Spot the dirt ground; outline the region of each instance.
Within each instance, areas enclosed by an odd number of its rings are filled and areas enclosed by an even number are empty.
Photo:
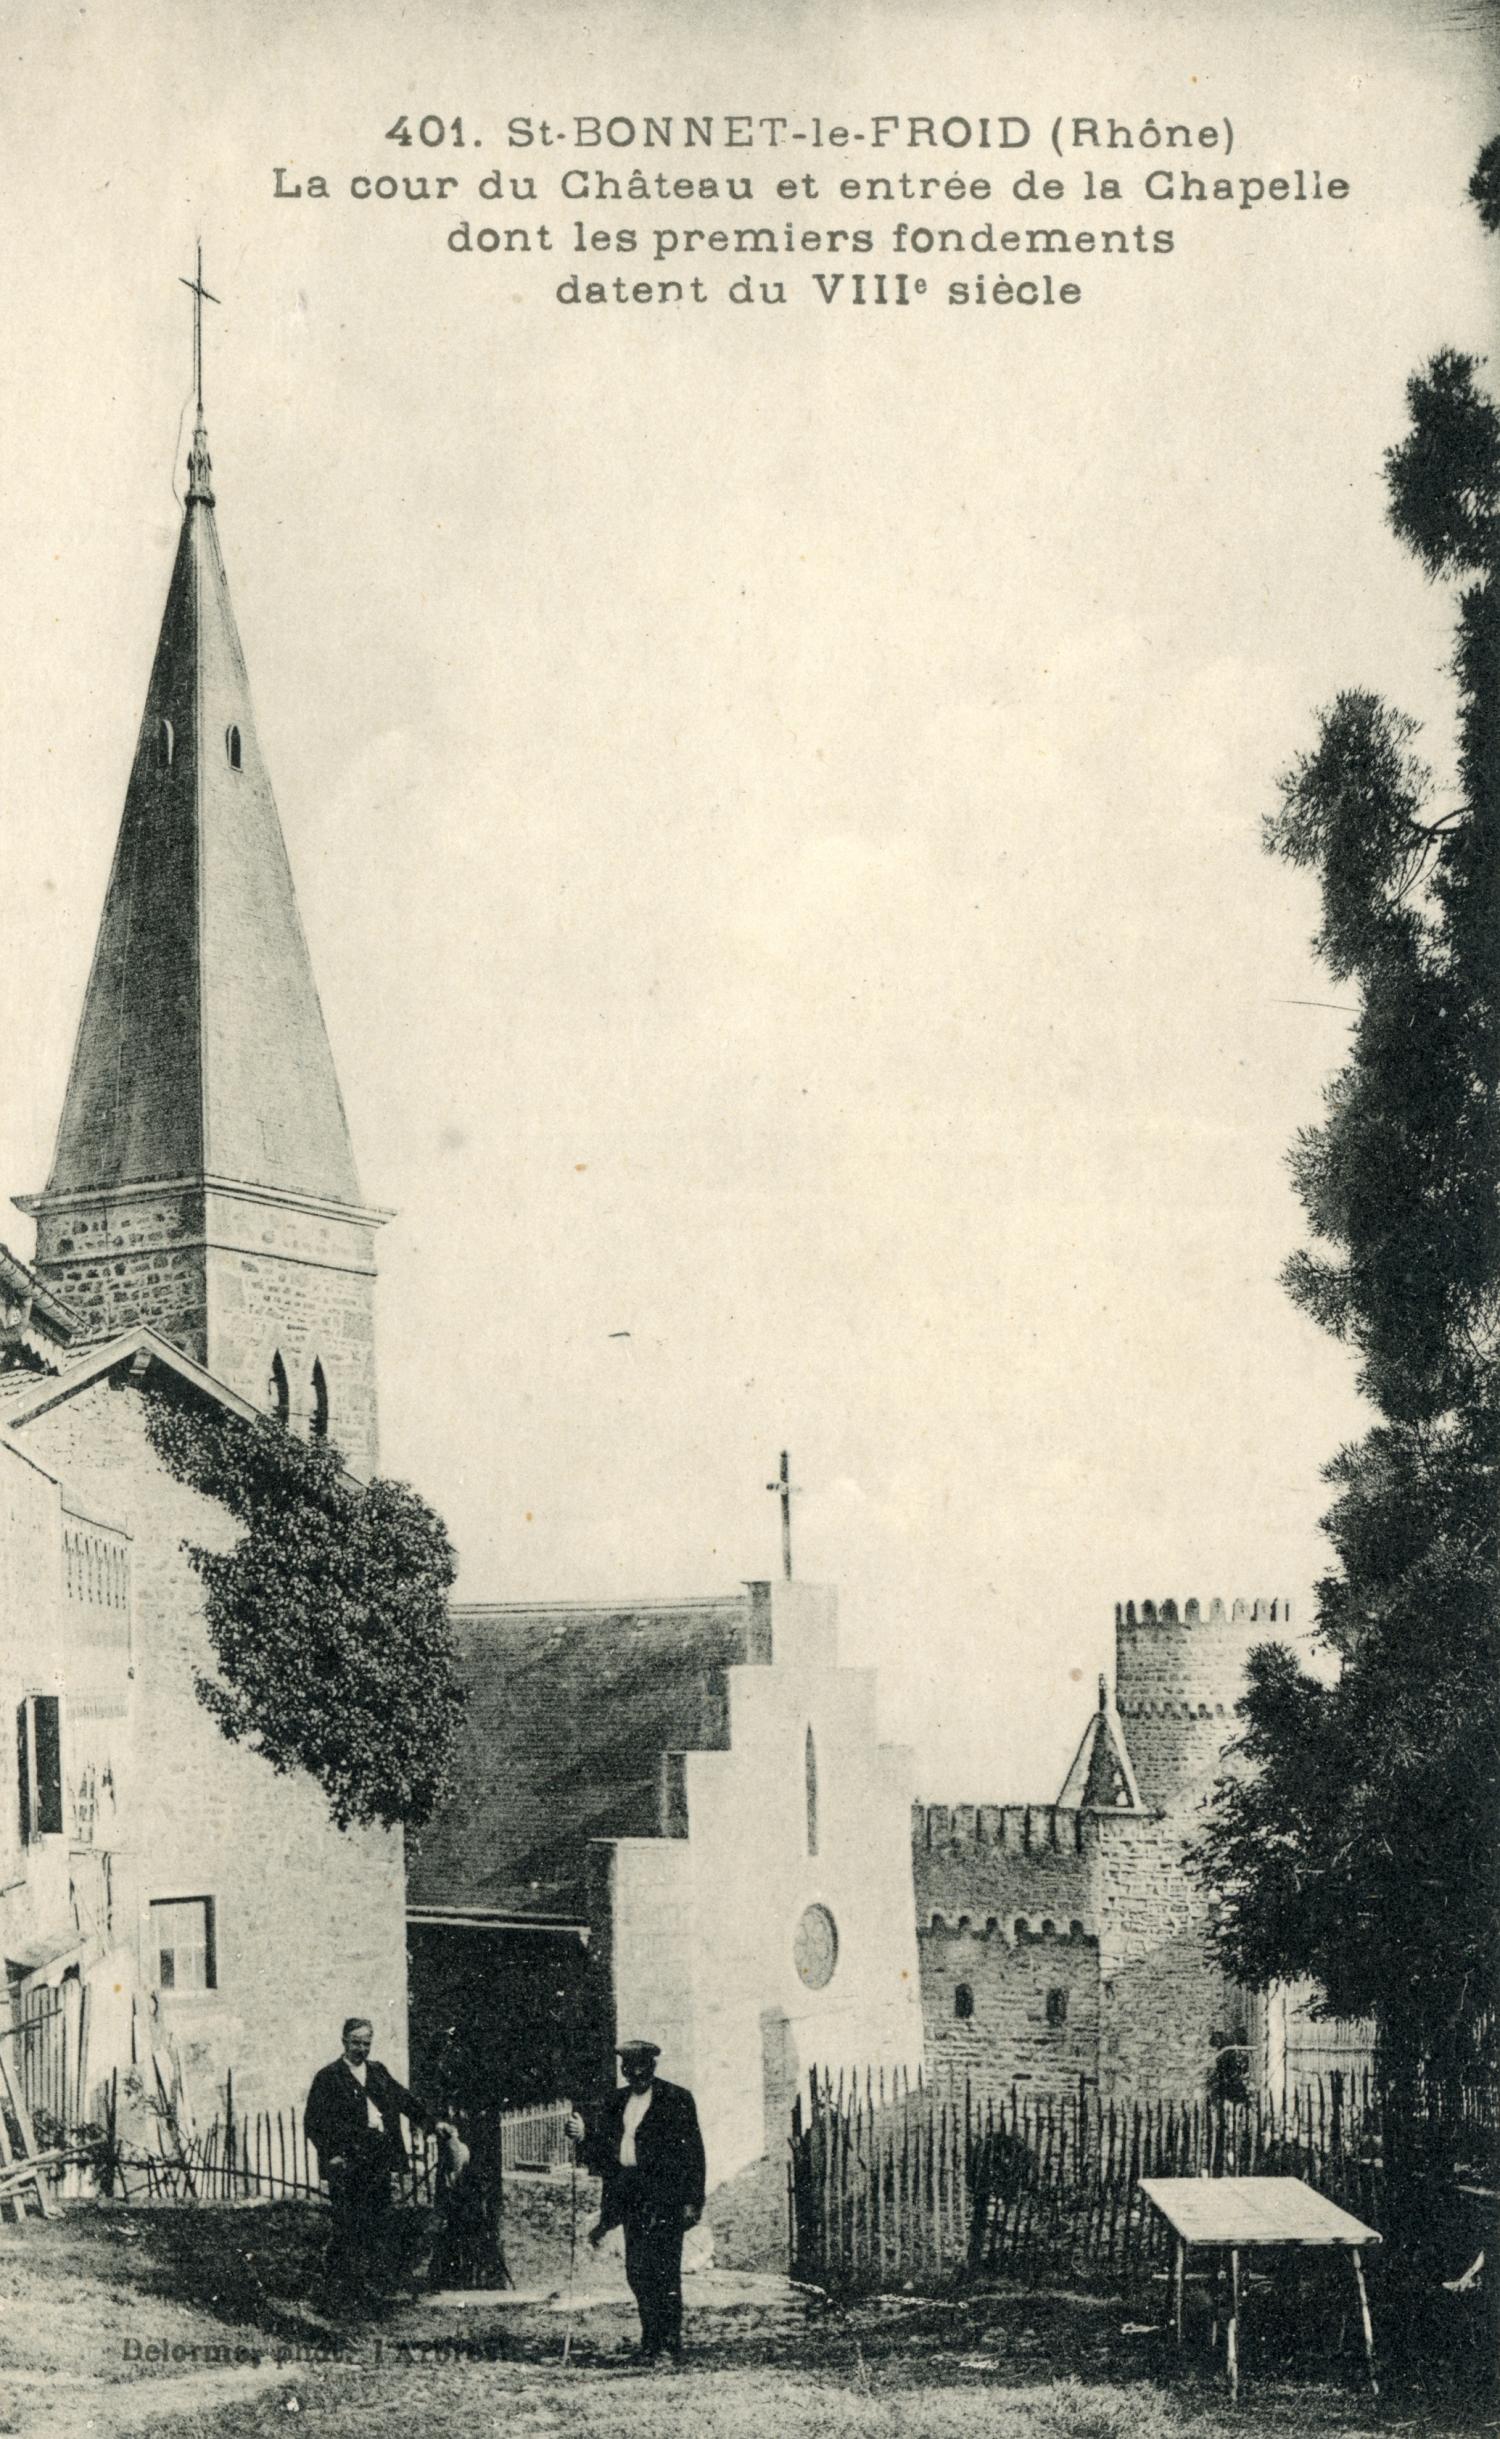
[[[1318,2439],[1400,2429],[1442,2439],[1499,2426],[1492,2408],[1463,2406],[1453,2365],[1434,2382],[1390,2380],[1378,2409],[1362,2390],[1357,2359],[1332,2360],[1338,2324],[1310,2322],[1311,2343],[1293,2357],[1283,2351],[1270,2293],[1248,2316],[1244,2402],[1233,2414],[1199,2329],[1182,2357],[1116,2299],[1038,2292],[872,2298],[844,2309],[767,2273],[701,2269],[687,2278],[688,2353],[678,2374],[633,2367],[634,2317],[616,2264],[593,2265],[580,2288],[567,2280],[569,2214],[555,2192],[509,2211],[515,2266],[531,2302],[403,2300],[378,2321],[334,2327],[312,2305],[327,2217],[308,2205],[144,2211],[82,2205],[55,2223],[0,2227],[0,2429],[34,2439],[132,2433],[147,2439],[250,2439],[295,2428],[321,2439],[467,2439],[502,2426],[520,2439],[696,2439],[703,2433],[765,2439],[1160,2439],[1269,2432]]]

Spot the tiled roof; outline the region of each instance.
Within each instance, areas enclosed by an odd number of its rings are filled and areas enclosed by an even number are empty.
[[[455,1801],[409,1843],[409,1893],[412,1906],[468,1907],[541,1918],[582,1919],[589,1840],[660,1833],[660,1757],[670,1750],[723,1748],[728,1742],[726,1668],[749,1657],[750,1598],[742,1595],[656,1605],[459,1607],[453,1621],[468,1694]]]

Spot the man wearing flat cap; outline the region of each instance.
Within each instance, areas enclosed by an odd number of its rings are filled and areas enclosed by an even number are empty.
[[[581,2148],[583,2163],[603,2179],[601,2216],[589,2239],[596,2248],[615,2225],[624,2229],[626,2276],[638,2306],[641,2323],[641,2360],[680,2359],[682,2348],[681,2258],[684,2235],[703,2214],[707,2164],[691,2092],[656,2076],[659,2045],[639,2038],[621,2043],[617,2052],[624,2081],[603,2104],[591,2128],[575,2111],[567,2129]]]

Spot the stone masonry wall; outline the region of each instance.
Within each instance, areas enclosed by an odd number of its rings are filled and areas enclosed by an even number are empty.
[[[312,1424],[315,1363],[321,1366],[327,1393],[327,1436],[339,1448],[356,1474],[367,1478],[376,1468],[378,1448],[372,1280],[355,1272],[216,1248],[209,1255],[209,1370],[263,1407],[273,1355],[279,1353],[288,1378],[291,1427],[305,1437]]]
[[[202,1189],[184,1189],[150,1196],[105,1197],[37,1212],[36,1270],[80,1313],[88,1338],[107,1338],[137,1323],[146,1323],[201,1364],[207,1362],[208,1338],[205,1267],[202,1244],[204,1212]]]
[[[62,1526],[58,1487],[47,1474],[8,1447],[0,1447],[0,1618],[7,1629],[0,1637],[0,1920],[9,1954],[16,1954],[32,1940],[69,1925],[68,1837],[62,1835],[23,1840],[20,1818],[16,1720],[18,1706],[28,1694],[62,1693]],[[63,1769],[69,1770],[69,1722],[63,1718]]]
[[[261,1409],[267,1407],[272,1358],[279,1352],[288,1380],[291,1426],[306,1435],[314,1410],[313,1366],[321,1365],[328,1398],[327,1433],[362,1477],[374,1471],[378,1450],[373,1298],[373,1219],[266,1195],[193,1187],[165,1193],[102,1195],[38,1212],[37,1269],[81,1312],[89,1337],[105,1337],[145,1322]]]
[[[1244,2001],[1226,1982],[1210,1952],[1207,1900],[1184,1866],[1184,1852],[1198,1828],[1190,1805],[1165,1813],[918,1806],[914,1844],[924,2013],[929,2061],[953,2064],[985,2092],[1007,2091],[1018,2077],[1040,2090],[1066,2090],[1087,2073],[1108,2093],[1196,2092],[1205,2088],[1217,2051],[1243,2035]],[[955,1991],[961,1982],[973,1992],[973,2016],[955,2017]],[[1066,1992],[1062,2021],[1047,2022],[1047,1991]],[[974,1832],[1002,1817],[1011,1829],[1007,1843]],[[1029,1812],[1029,1846],[1019,1827]]]
[[[1097,1854],[1096,1881],[1100,1943],[1100,2087],[1106,2093],[1179,2095],[1204,2092],[1213,2071],[1216,2052],[1244,2035],[1245,1999],[1226,1980],[1210,1949],[1208,1900],[1184,1867],[1184,1850],[1196,1828],[1185,1814],[1124,1817],[1099,1815],[1090,1827]]]
[[[915,1806],[913,1840],[923,2010],[928,2064],[964,2075],[980,2097],[1000,2097],[1017,2081],[1037,2091],[1062,2091],[1096,2070],[1099,2032],[1099,1946],[1094,1912],[1093,1849],[1084,1815],[1062,1806]],[[961,2017],[954,2011],[960,1986],[972,1997],[972,2013]]]
[[[1285,1601],[1165,1600],[1116,1607],[1117,1709],[1142,1798],[1141,1810],[966,1805],[916,1807],[913,1840],[928,2055],[961,2065],[977,2082],[1000,2089],[1021,2073],[1047,2089],[1095,2073],[1104,2092],[1185,2094],[1204,2090],[1221,2060],[1248,2038],[1246,1996],[1225,1980],[1211,1948],[1209,1902],[1185,1863],[1222,1769],[1250,1647],[1284,1629],[1291,1613]],[[1070,1953],[1072,1971],[1059,2022],[1037,2013],[1048,1957]],[[958,1984],[973,1992],[973,2015],[954,2015]]]
[[[1290,1604],[1283,1600],[1212,1600],[1205,1611],[1197,1600],[1166,1600],[1116,1604],[1116,1704],[1144,1804],[1169,1808],[1196,1795],[1215,1778],[1224,1748],[1235,1732],[1234,1707],[1243,1688],[1246,1657],[1253,1644],[1273,1639],[1290,1622]]]
[[[1051,1805],[915,1805],[912,1816],[918,1922],[925,1931],[934,1912],[956,1924],[960,1917],[974,1917],[981,1928],[990,1919],[1011,1930],[1016,1918],[1062,1917],[1065,1931],[1070,1917],[1088,1914],[1092,1903],[1089,1860],[1078,1810]]]
[[[147,1443],[140,1392],[119,1374],[61,1403],[25,1427],[26,1447],[96,1511],[117,1519],[132,1534],[135,1667],[132,1741],[120,1794],[121,1831],[132,1851],[143,1984],[154,1980],[151,1899],[208,1896],[214,1900],[218,1988],[205,1994],[163,1993],[159,2004],[181,2042],[200,2107],[232,2066],[243,2105],[299,2103],[315,2067],[337,2053],[340,2021],[352,2012],[373,2016],[378,2053],[400,2075],[407,2055],[403,1858],[399,1834],[333,1829],[320,1790],[303,1774],[277,1775],[261,1757],[226,1741],[194,1695],[194,1672],[213,1668],[196,1581],[181,1547],[184,1540],[222,1547],[233,1528],[222,1511],[166,1474]]]
[[[1236,1728],[1234,1713],[1250,1648],[1285,1631],[1292,1613],[1286,1600],[1162,1600],[1116,1606],[1117,1706],[1144,1802],[1154,1810],[1153,1819],[1097,1818],[1099,1915],[1101,1934],[1101,2081],[1105,2087],[1144,2092],[1201,2090],[1214,2072],[1217,2055],[1246,2040],[1248,2011],[1245,1996],[1226,1980],[1211,1950],[1208,1899],[1185,1866]]]
[[[920,1946],[928,2068],[968,2083],[977,2099],[1004,2097],[1015,2084],[1026,2094],[1064,2094],[1098,2071],[1100,1983],[1098,1939],[1063,1926],[1051,1932],[1009,1937],[1002,1929],[938,1927],[925,1931]]]

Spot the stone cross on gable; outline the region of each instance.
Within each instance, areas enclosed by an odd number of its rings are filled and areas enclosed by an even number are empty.
[[[767,1490],[777,1494],[780,1498],[783,1572],[785,1578],[790,1580],[792,1576],[791,1513],[791,1500],[798,1492],[790,1480],[789,1455],[784,1449],[780,1456],[779,1475],[766,1485]]]

